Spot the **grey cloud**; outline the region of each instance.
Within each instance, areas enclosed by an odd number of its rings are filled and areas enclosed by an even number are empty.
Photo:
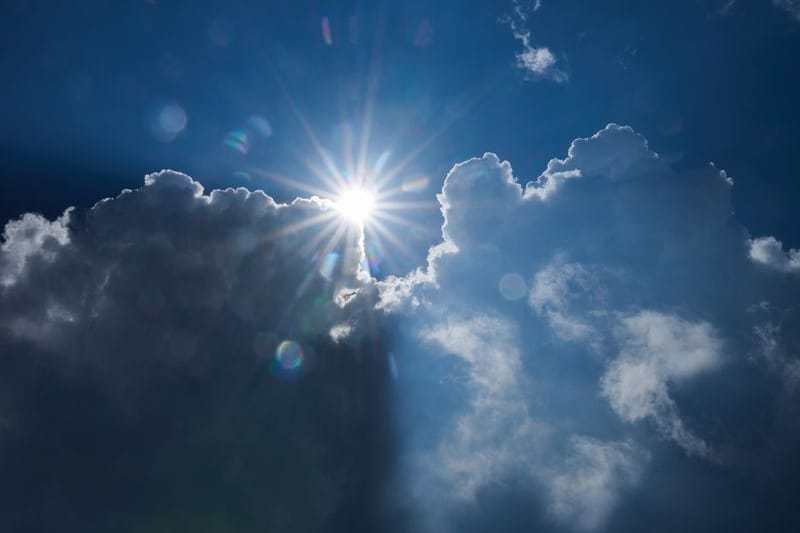
[[[356,227],[342,224],[327,201],[311,198],[280,205],[263,193],[242,189],[205,192],[200,184],[180,173],[165,171],[147,176],[144,187],[101,201],[88,210],[72,210],[52,223],[35,214],[7,223],[0,258],[4,282],[0,294],[0,519],[2,531],[55,530],[105,531],[178,530],[223,527],[235,531],[277,530],[316,531],[369,528],[378,511],[376,488],[391,465],[383,336],[359,265],[363,248]],[[342,290],[359,294],[343,307],[336,297]],[[358,507],[374,500],[373,512]]]

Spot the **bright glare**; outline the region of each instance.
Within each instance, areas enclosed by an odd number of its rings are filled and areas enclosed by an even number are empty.
[[[343,191],[336,203],[338,209],[342,215],[356,222],[363,223],[368,219],[373,210],[375,205],[375,201],[372,195],[364,189],[356,188]]]

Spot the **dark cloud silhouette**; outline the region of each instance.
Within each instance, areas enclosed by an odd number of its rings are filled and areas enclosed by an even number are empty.
[[[0,261],[4,282],[0,302],[0,528],[4,531],[315,531],[370,528],[377,515],[377,488],[390,470],[392,443],[387,416],[387,371],[381,327],[363,300],[337,301],[338,292],[355,292],[363,285],[358,268],[362,246],[353,226],[340,227],[347,238],[328,240],[325,228],[347,223],[334,216],[329,202],[313,199],[280,206],[263,193],[240,189],[203,193],[202,187],[185,175],[167,171],[148,176],[144,188],[104,200],[85,212],[69,211],[53,223],[31,213],[7,225]],[[328,332],[337,325],[351,333],[335,342]]]

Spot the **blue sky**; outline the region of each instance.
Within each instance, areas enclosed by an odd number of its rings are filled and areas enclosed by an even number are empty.
[[[287,93],[320,141],[337,159],[342,160],[342,128],[349,128],[359,137],[367,102],[374,104],[368,156],[374,160],[387,150],[395,162],[415,151],[424,140],[435,137],[414,159],[406,173],[428,176],[431,185],[416,197],[433,205],[427,224],[437,226],[433,194],[452,163],[490,150],[513,162],[519,174],[530,180],[575,137],[588,135],[612,121],[633,126],[650,140],[657,151],[687,167],[713,160],[737,179],[734,205],[741,220],[759,233],[781,233],[793,244],[800,238],[786,217],[797,194],[790,176],[796,140],[790,126],[798,121],[797,21],[769,2],[735,2],[725,11],[716,2],[687,2],[633,7],[612,2],[544,4],[524,22],[536,45],[549,48],[570,81],[558,84],[515,69],[515,55],[522,49],[508,25],[498,22],[514,10],[512,4],[476,2],[388,5],[349,3],[202,3],[190,9],[175,3],[131,3],[121,7],[92,1],[60,6],[34,2],[14,3],[4,21],[4,62],[14,81],[3,86],[4,116],[2,146],[10,165],[6,186],[26,202],[3,201],[5,219],[32,208],[57,213],[63,202],[39,195],[37,183],[47,181],[71,203],[90,205],[96,198],[139,183],[142,174],[161,167],[185,171],[211,186],[243,185],[265,189],[280,199],[302,193],[256,175],[251,182],[235,172],[256,169],[302,181],[311,179],[299,159],[314,151],[287,98]],[[255,138],[246,157],[222,145],[228,133],[241,128],[254,114],[268,121],[274,133],[267,139]],[[152,131],[160,110],[173,103],[186,111],[186,129],[171,142],[158,142]],[[320,26],[324,16],[330,21],[331,45],[326,45]],[[432,242],[418,242],[422,251]]]
[[[2,531],[416,531],[795,531],[800,521],[791,498],[798,486],[800,236],[796,155],[800,146],[800,7],[795,0],[701,0],[661,3],[551,1],[339,2],[73,2],[61,5],[31,0],[4,3],[0,20],[0,117],[0,217],[5,223],[0,260],[0,523]],[[342,199],[361,186],[375,198],[371,213]]]

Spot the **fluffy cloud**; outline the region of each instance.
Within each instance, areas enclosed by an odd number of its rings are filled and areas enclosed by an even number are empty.
[[[800,273],[800,250],[791,249],[784,253],[782,242],[771,236],[752,239],[748,241],[749,253],[749,257],[755,262],[783,272],[787,272]]]
[[[373,515],[360,510],[391,461],[385,424],[387,370],[377,321],[365,319],[372,305],[358,297],[341,306],[336,295],[364,288],[358,267],[363,249],[356,228],[341,222],[328,202],[312,198],[279,205],[265,194],[242,189],[205,192],[197,182],[182,174],[166,171],[147,176],[144,187],[100,202],[88,210],[71,210],[53,223],[31,213],[7,224],[0,256],[0,421],[0,530],[160,531],[198,529],[237,531],[274,530],[317,531],[340,527],[369,528]]]
[[[456,164],[448,174],[441,191],[442,241],[430,249],[427,264],[404,276],[369,281],[359,267],[364,247],[356,227],[337,219],[328,202],[314,198],[279,205],[265,194],[242,189],[208,192],[186,175],[166,171],[147,176],[144,187],[50,221],[31,213],[5,226],[0,265],[0,530],[168,530],[431,531],[687,530],[699,523],[726,530],[776,524],[794,508],[783,495],[795,492],[798,468],[791,460],[799,443],[797,401],[799,278],[786,274],[795,256],[773,238],[754,239],[731,218],[731,179],[712,165],[676,172],[631,128],[611,124],[594,135],[573,141],[565,157],[550,160],[539,177],[522,186],[508,163],[491,153]],[[695,489],[691,501],[679,495],[687,485]],[[769,516],[747,514],[752,507],[770,510]]]
[[[552,159],[539,177],[522,186],[507,163],[491,153],[455,165],[446,178],[439,199],[443,215],[442,242],[431,249],[427,266],[405,277],[391,277],[376,285],[384,310],[401,312],[396,358],[403,378],[401,402],[411,445],[406,448],[404,462],[417,464],[440,493],[469,495],[432,510],[421,502],[429,492],[408,480],[421,521],[436,516],[434,530],[480,530],[479,513],[491,514],[498,490],[526,499],[530,514],[523,519],[546,528],[598,529],[615,520],[629,493],[649,493],[649,511],[660,516],[663,494],[649,479],[648,458],[675,473],[699,460],[755,479],[761,472],[742,465],[742,458],[771,452],[773,441],[794,442],[769,394],[775,367],[751,356],[764,348],[764,338],[755,327],[764,323],[749,310],[763,300],[784,313],[785,327],[771,332],[770,342],[782,347],[781,368],[789,368],[797,356],[789,347],[796,345],[789,328],[799,285],[754,264],[747,231],[732,220],[731,178],[713,165],[677,172],[630,128],[611,124],[593,136],[574,141],[563,159]],[[432,367],[420,362],[436,360],[438,352],[457,354],[459,363]],[[635,529],[637,513],[627,513],[624,524]],[[476,519],[468,525],[455,518],[471,514]],[[679,529],[680,519],[664,520]],[[753,433],[741,438],[743,424]],[[420,349],[420,330],[428,343]],[[704,482],[713,484],[716,474],[709,474]],[[495,323],[475,316],[499,317]],[[436,399],[423,407],[421,398]]]
[[[67,210],[63,216],[52,222],[37,214],[28,213],[22,216],[19,220],[11,221],[5,226],[3,234],[2,255],[0,255],[0,284],[7,286],[13,284],[18,276],[23,272],[28,257],[39,256],[49,260],[53,260],[58,248],[70,242],[66,226],[71,210]]]

